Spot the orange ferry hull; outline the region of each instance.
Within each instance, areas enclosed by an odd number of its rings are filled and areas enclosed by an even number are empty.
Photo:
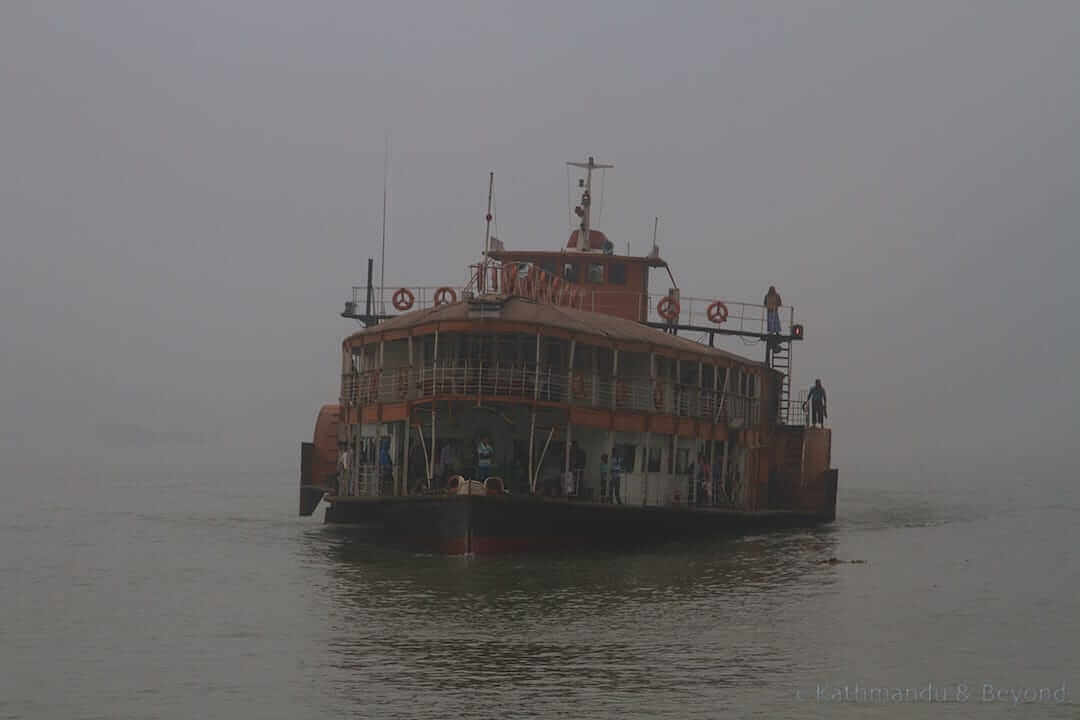
[[[449,554],[479,554],[600,547],[623,547],[653,544],[682,539],[742,534],[828,523],[835,519],[836,471],[827,477],[825,504],[816,512],[785,510],[747,511],[679,506],[632,506],[536,497],[490,496],[420,496],[369,498],[331,498],[325,515],[328,523],[365,525],[374,530],[379,538],[416,550]]]

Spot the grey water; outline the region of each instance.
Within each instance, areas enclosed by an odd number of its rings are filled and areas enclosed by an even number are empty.
[[[1080,713],[1080,560],[1080,501],[1075,472],[1018,468],[842,470],[838,522],[822,528],[634,551],[466,558],[419,555],[377,545],[361,533],[295,517],[296,469],[246,470],[119,464],[49,470],[5,469],[0,493],[0,718],[235,718],[754,717],[1077,717]]]

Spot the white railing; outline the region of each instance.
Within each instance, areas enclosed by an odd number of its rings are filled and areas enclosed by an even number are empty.
[[[345,497],[352,497],[375,496],[380,495],[379,477],[378,466],[373,464],[363,464],[354,470],[342,470],[338,475],[338,496]]]
[[[342,375],[341,398],[342,406],[351,407],[375,404],[417,401],[435,396],[481,397],[487,399],[536,400],[600,408],[666,414],[707,420],[737,426],[753,426],[761,421],[759,398],[674,382],[670,379],[641,376],[613,378],[578,372],[570,375],[564,370],[543,366],[487,366],[459,365],[434,367],[430,366],[390,368]]]
[[[373,300],[371,311],[379,315],[389,315],[435,306],[437,297],[443,302],[453,299],[462,300],[467,292],[522,295],[541,301],[593,311],[623,315],[636,306],[637,319],[649,322],[699,326],[763,335],[767,333],[767,312],[762,304],[740,302],[717,297],[679,296],[678,315],[673,320],[660,315],[659,307],[666,294],[651,294],[614,289],[609,285],[591,285],[587,283],[563,283],[561,289],[553,291],[536,278],[531,279],[526,268],[509,280],[501,273],[494,274],[481,291],[477,290],[475,274],[470,282],[443,286],[397,286],[371,289]],[[351,307],[353,314],[366,313],[367,286],[353,286]],[[782,334],[789,332],[794,321],[794,308],[783,305],[779,310]],[[723,303],[724,311],[713,320],[709,316],[710,309],[718,302]],[[394,298],[400,289],[408,292],[401,295],[401,307],[394,306]]]
[[[402,312],[429,308],[435,305],[435,298],[443,290],[440,300],[445,301],[461,300],[469,286],[463,285],[451,284],[444,286],[398,286],[382,288],[372,287],[372,313],[378,315],[392,315]],[[353,314],[365,314],[366,308],[368,286],[353,286],[352,291]],[[394,304],[394,295],[401,289],[407,290],[412,297],[411,304],[399,310]],[[452,293],[444,292],[447,287]],[[406,299],[403,295],[402,300]]]

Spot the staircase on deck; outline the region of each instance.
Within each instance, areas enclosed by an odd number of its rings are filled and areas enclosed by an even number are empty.
[[[778,335],[775,340],[771,335],[767,342],[775,342],[774,348],[771,352],[767,351],[767,360],[769,367],[781,373],[782,377],[778,392],[778,422],[789,425],[801,425],[803,422],[796,422],[797,418],[792,416],[799,414],[793,412],[791,397],[792,347],[791,339],[783,339]]]

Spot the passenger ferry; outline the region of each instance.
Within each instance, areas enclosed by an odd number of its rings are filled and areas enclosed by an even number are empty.
[[[369,524],[381,535],[414,548],[455,554],[618,545],[832,522],[835,518],[838,472],[831,467],[831,429],[807,426],[804,403],[791,398],[792,346],[805,337],[791,306],[780,306],[780,327],[768,327],[764,305],[683,295],[655,243],[647,256],[620,255],[604,233],[591,227],[593,175],[603,166],[590,159],[569,165],[581,171],[579,225],[559,250],[511,250],[491,236],[490,188],[484,252],[463,285],[374,287],[369,259],[367,285],[356,287],[342,314],[363,326],[342,342],[340,400],[319,410],[312,442],[301,445],[300,515],[311,515],[324,500],[326,522]],[[726,336],[759,341],[765,359],[755,360],[715,347]]]

